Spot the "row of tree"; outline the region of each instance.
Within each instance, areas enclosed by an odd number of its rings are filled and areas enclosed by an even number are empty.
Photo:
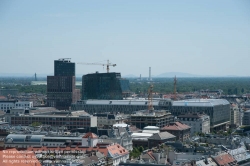
[[[250,93],[250,78],[246,77],[241,77],[237,78],[178,78],[177,83],[177,92],[180,93],[199,91],[202,89],[204,90],[208,89],[212,90],[216,90],[220,89],[223,90],[223,94],[227,95],[239,95],[247,93]],[[140,82],[130,79],[130,87],[131,91],[138,94],[142,93],[146,94],[151,83],[154,87],[153,92],[164,93],[173,93],[174,89],[173,78],[159,78],[153,81],[155,82],[151,82],[143,81],[145,82]],[[8,84],[7,80],[4,80],[4,84],[0,84],[0,87],[8,89],[18,89],[22,93],[39,93],[46,94],[47,87],[46,85],[14,84]],[[3,80],[0,79],[0,83],[3,83]],[[20,80],[22,84],[25,81]],[[81,86],[76,88],[81,89]],[[15,82],[19,82],[16,79]],[[12,79],[8,81],[13,81]]]

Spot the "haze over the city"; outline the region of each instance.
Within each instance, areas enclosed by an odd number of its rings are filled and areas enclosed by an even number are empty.
[[[0,64],[1,68],[0,73],[8,73],[41,74],[53,74],[53,61],[60,58],[71,58],[72,62],[106,63],[107,58],[118,66],[109,68],[111,72],[120,72],[124,75],[148,76],[148,68],[152,67],[152,75],[158,75],[168,72],[180,72],[206,76],[249,76],[250,48],[250,4],[249,0],[237,1],[226,0],[218,1],[151,1],[147,0],[129,1],[56,1],[35,1],[31,0],[17,1],[2,0],[0,4],[0,53],[1,57]],[[84,65],[76,64],[76,75],[98,72],[106,72],[105,67],[94,65]]]

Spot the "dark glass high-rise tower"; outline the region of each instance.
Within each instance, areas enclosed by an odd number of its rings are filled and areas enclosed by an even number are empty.
[[[121,74],[119,73],[95,73],[93,74],[88,74],[83,76],[82,79],[82,98],[83,100],[92,99],[100,99],[115,100],[119,100],[123,99],[123,92],[125,91],[129,91],[129,82],[124,79],[121,79]]]
[[[68,58],[66,58],[64,59],[55,60],[54,63],[54,76],[75,76],[75,63],[70,62],[70,59]]]
[[[75,102],[80,99],[80,91],[79,89],[75,89],[75,63],[73,63],[67,58],[64,59],[54,60],[54,76],[47,76],[47,105],[53,107],[54,107],[60,110],[66,110],[70,108],[71,103]]]

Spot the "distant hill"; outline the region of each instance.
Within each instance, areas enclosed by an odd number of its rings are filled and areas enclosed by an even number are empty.
[[[163,73],[159,75],[155,76],[156,77],[176,77],[174,76],[181,77],[203,77],[201,75],[189,74],[189,73],[175,72],[165,72],[167,73]]]

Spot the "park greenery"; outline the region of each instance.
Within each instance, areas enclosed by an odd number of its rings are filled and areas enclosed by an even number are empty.
[[[216,90],[220,89],[223,90],[223,94],[228,95],[239,95],[247,93],[250,93],[250,78],[248,77],[237,77],[231,78],[227,77],[221,78],[217,77],[211,78],[208,77],[204,78],[177,78],[177,92],[180,93],[185,93],[192,92],[209,89],[210,90]],[[157,79],[156,79],[152,82],[146,82],[148,81],[141,82],[130,80],[130,85],[131,91],[132,91],[138,94],[139,93],[146,93],[148,92],[149,84],[153,84],[154,88],[154,92],[163,93],[173,93],[174,89],[174,83],[173,78],[161,78]]]
[[[240,95],[250,93],[250,77],[206,77],[204,78],[199,77],[195,78],[177,78],[177,93],[186,93],[209,89],[210,90],[215,90],[222,89],[224,95]],[[154,86],[153,91],[159,93],[165,94],[166,93],[173,93],[174,89],[173,78],[154,78],[153,81],[149,82],[145,79],[140,81],[134,78],[128,78],[130,82],[130,87],[131,91],[140,94],[146,94],[150,85],[152,84]],[[6,89],[17,89],[21,93],[37,93],[46,94],[47,89],[47,85],[31,85],[32,79],[28,78],[0,78],[0,87]],[[81,89],[81,86],[76,88]]]
[[[139,147],[133,147],[133,150],[129,152],[131,153],[128,155],[130,155],[130,159],[134,158],[134,159],[139,157],[144,150],[145,149],[141,146]]]

